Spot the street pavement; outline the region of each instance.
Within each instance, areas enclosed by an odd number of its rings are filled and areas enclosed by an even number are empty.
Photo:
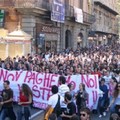
[[[110,113],[107,113],[107,115],[100,118],[99,119],[99,114],[92,114],[91,119],[92,120],[109,120]],[[45,120],[43,119],[44,117],[44,112],[43,112],[35,118],[32,120]]]
[[[42,115],[42,112],[43,110],[36,108],[33,107],[31,108],[31,117],[30,120],[40,120],[37,117],[40,115],[41,116]],[[17,111],[19,107],[18,107],[18,105],[14,103],[13,108],[14,108],[14,111],[17,117]],[[7,117],[6,120],[10,120]],[[37,118],[37,119],[36,119]],[[23,120],[24,120],[24,119]]]
[[[40,109],[36,108],[32,108],[31,111],[31,116],[30,120],[44,120],[44,111]],[[107,115],[100,118],[99,119],[99,114],[92,114],[91,116],[91,120],[109,120],[110,113],[108,111]],[[15,115],[17,113],[18,107],[15,103],[14,107]],[[10,119],[5,119],[8,120]]]

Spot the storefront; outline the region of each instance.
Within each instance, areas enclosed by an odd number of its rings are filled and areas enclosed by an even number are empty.
[[[23,31],[19,29],[20,30],[16,30],[10,33],[5,37],[0,39],[0,58],[4,60],[5,59],[9,56],[12,58],[17,56],[21,56],[26,55],[29,53],[31,53],[31,39],[32,37]]]
[[[36,26],[36,42],[37,52],[42,51],[57,51],[59,42],[61,41],[59,41],[60,37],[60,28],[58,27],[49,26],[40,24],[37,23]]]

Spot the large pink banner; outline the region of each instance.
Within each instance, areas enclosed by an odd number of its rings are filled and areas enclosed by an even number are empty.
[[[10,82],[10,87],[13,89],[14,93],[14,100],[17,101],[18,101],[19,95],[20,87],[22,83],[25,83],[29,85],[33,92],[33,94],[34,106],[39,108],[44,109],[47,107],[47,103],[49,98],[51,95],[51,86],[54,85],[58,85],[58,81],[59,75],[55,74],[37,73],[39,72],[31,71],[10,71],[0,68],[0,90],[1,92],[3,88],[3,84],[2,84],[5,80],[9,80]],[[89,94],[89,98],[87,102],[88,107],[89,107],[92,109],[97,102],[98,98],[99,89],[99,85],[98,76],[96,75],[74,75],[70,76],[66,76],[67,84],[70,83],[74,84],[74,87],[75,93],[78,89],[79,91],[79,85],[80,83],[84,83],[86,85],[86,89]]]

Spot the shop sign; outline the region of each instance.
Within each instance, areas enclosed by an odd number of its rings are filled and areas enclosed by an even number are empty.
[[[59,33],[60,29],[56,27],[44,26],[42,28],[42,32],[49,33]]]
[[[3,27],[4,25],[4,21],[5,11],[4,10],[0,10],[0,27]]]

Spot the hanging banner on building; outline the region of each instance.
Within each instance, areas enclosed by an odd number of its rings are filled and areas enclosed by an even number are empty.
[[[3,69],[0,68],[0,91],[2,91],[3,87],[3,83],[5,80],[9,80],[10,82],[10,87],[13,89],[14,93],[14,100],[17,101],[18,101],[19,97],[20,87],[22,84],[23,83],[28,84],[30,87],[32,89],[34,98],[33,97],[34,105],[34,106],[40,108],[44,109],[47,107],[47,103],[49,98],[51,95],[51,86],[53,85],[57,85],[58,87],[58,83],[59,75],[55,74],[37,73],[39,72],[31,71],[10,71]],[[75,92],[79,90],[79,85],[80,83],[84,83],[86,87],[85,89],[89,94],[87,104],[88,107],[93,108],[97,102],[98,98],[99,88],[98,76],[96,75],[73,75],[71,76],[67,76],[66,78],[67,84],[71,83],[75,86],[74,87]]]
[[[4,21],[5,11],[4,10],[0,10],[0,27],[4,27]]]
[[[75,7],[74,8],[74,13],[75,21],[79,23],[83,23],[83,13],[82,9]]]
[[[64,0],[53,0],[52,5],[51,15],[51,19],[52,21],[64,23],[65,19],[65,7]]]

